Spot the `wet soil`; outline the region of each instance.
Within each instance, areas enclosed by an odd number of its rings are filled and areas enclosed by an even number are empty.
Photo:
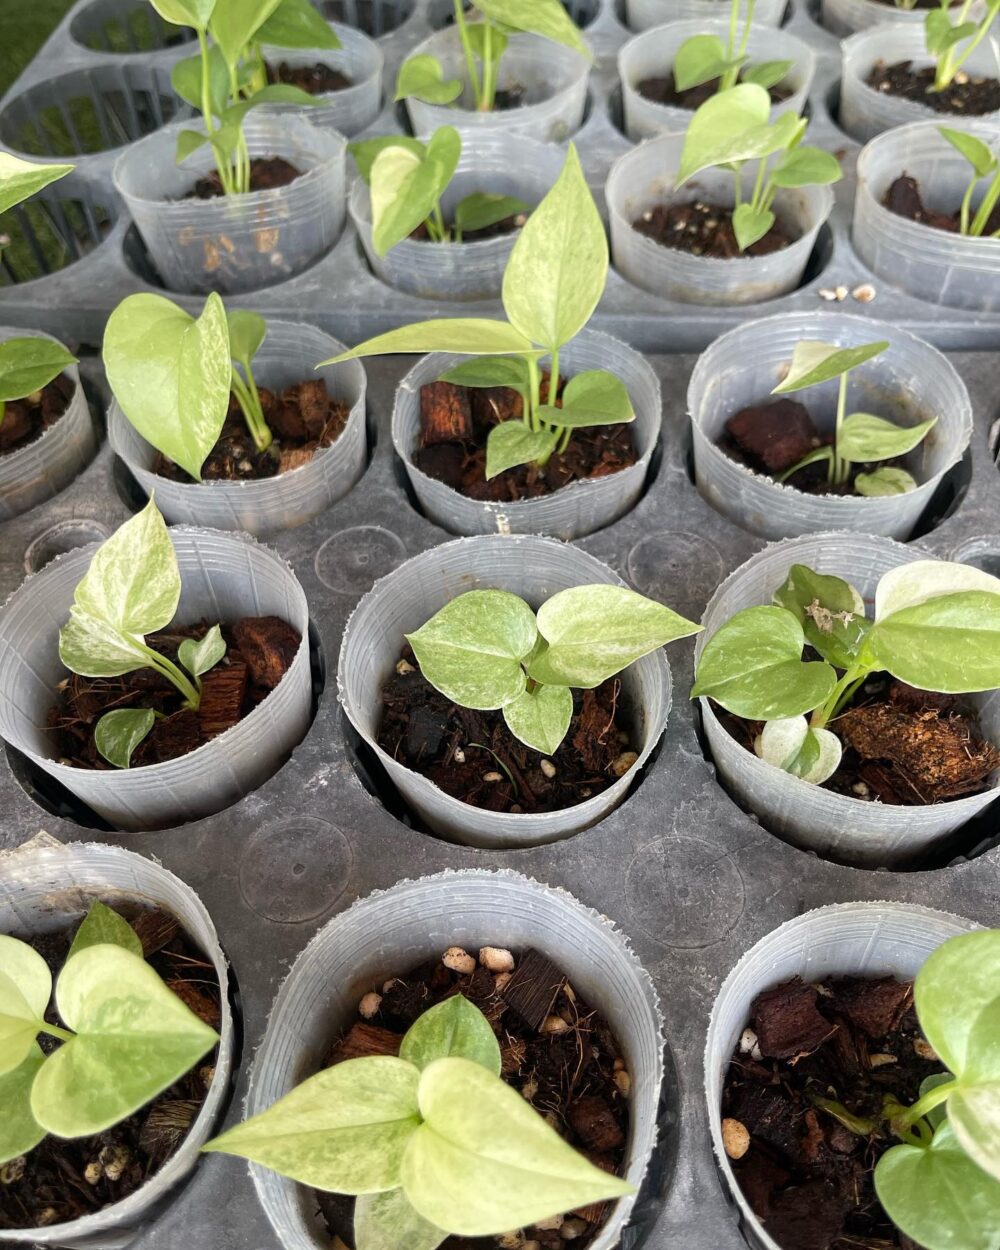
[[[566,738],[552,757],[544,757],[515,738],[507,728],[501,712],[466,709],[451,702],[424,678],[409,647],[405,646],[398,666],[381,690],[383,711],[377,739],[380,746],[403,765],[423,775],[452,797],[479,808],[496,812],[533,814],[569,808],[605,790],[634,766],[639,748],[632,744],[619,679],[611,678],[593,690],[573,690],[574,712]]]
[[[492,428],[505,420],[522,419],[524,408],[519,394],[508,388],[469,388],[438,381],[420,388],[421,440],[412,460],[418,469],[474,500],[509,502],[540,497],[575,482],[605,477],[635,464],[639,457],[630,423],[576,429],[565,452],[554,452],[544,466],[519,465],[487,481],[485,473],[487,439]],[[548,377],[542,381],[542,399],[547,397]]]
[[[829,726],[842,741],[844,752],[840,767],[822,787],[852,798],[889,804],[911,806],[935,804],[984,792],[990,788],[990,776],[1000,765],[1000,750],[982,737],[975,712],[956,696],[919,691],[882,673],[872,675],[861,687],[849,705]],[[715,711],[726,730],[750,752],[763,726],[758,722],[743,720],[716,706]],[[818,658],[807,646],[805,659]]]
[[[752,1054],[753,1038],[744,1034],[733,1055],[724,1085],[722,1115],[749,1131],[749,1149],[731,1162],[738,1183],[767,1232],[786,1250],[918,1250],[887,1218],[874,1193],[873,1172],[880,1156],[898,1141],[880,1118],[886,1094],[907,1106],[916,1101],[922,1080],[945,1070],[922,1038],[912,1003],[912,984],[892,979],[830,978],[816,986],[794,979],[761,994],[753,1004],[750,1023],[761,1057]],[[819,1098],[842,1105],[851,1115],[870,1122],[871,1132],[850,1130],[815,1100]]]
[[[353,85],[351,79],[341,72],[319,61],[312,65],[291,65],[283,60],[277,64],[267,63],[265,67],[269,84],[277,84],[292,85],[312,95],[322,95],[343,90]]]
[[[618,1042],[605,1021],[580,998],[559,968],[537,950],[514,951],[514,973],[491,973],[471,951],[467,961],[474,971],[456,972],[439,960],[430,961],[388,981],[369,986],[375,998],[361,1000],[378,1008],[359,1018],[333,1046],[325,1066],[368,1055],[397,1053],[403,1035],[425,1010],[459,992],[483,1011],[495,1031],[502,1055],[502,1076],[575,1148],[583,1152],[594,1165],[619,1176],[623,1171],[629,1122],[628,1093],[630,1082]],[[543,1250],[564,1250],[568,1244],[583,1250],[600,1229],[608,1213],[608,1203],[596,1203],[523,1231],[523,1239]],[[353,1198],[317,1192],[315,1197],[332,1237],[353,1246]],[[470,1238],[451,1236],[442,1243],[442,1250],[490,1250],[510,1243],[498,1237]]]
[[[919,185],[915,179],[905,173],[893,181],[883,199],[883,205],[892,212],[914,222],[952,233],[960,233],[960,210],[949,213],[938,212],[925,206]],[[1000,231],[1000,203],[989,216],[983,235],[988,236]]]
[[[231,626],[221,625],[228,650],[222,660],[202,677],[202,697],[198,712],[184,707],[182,697],[172,684],[152,669],[142,669],[115,678],[92,678],[70,673],[59,685],[59,701],[49,712],[48,725],[55,737],[60,762],[83,768],[107,770],[113,767],[98,754],[92,737],[95,724],[106,711],[129,707],[151,708],[163,715],[132,755],[131,767],[160,763],[186,755],[237,724],[279,684],[299,649],[300,634],[278,617],[248,617]],[[189,627],[176,627],[146,636],[146,644],[175,663],[182,640],[203,637],[213,622],[205,622]]]
[[[641,81],[636,85],[636,89],[643,98],[657,104],[695,110],[718,92],[721,78],[715,78],[681,91],[677,89],[672,68],[664,75],[650,77]],[[778,104],[790,98],[793,93],[792,89],[781,82],[768,89],[772,104]]]
[[[273,477],[304,465],[320,450],[333,444],[343,432],[350,414],[348,406],[330,397],[322,380],[311,379],[288,387],[279,393],[261,387],[259,392],[265,420],[273,435],[273,441],[265,451],[259,452],[249,432],[241,409],[234,396],[230,396],[229,412],[218,441],[202,467],[202,480],[259,480]],[[152,465],[152,472],[173,481],[190,483],[196,480],[158,451]]]
[[[290,184],[303,174],[301,170],[283,158],[279,157],[251,158],[250,191],[255,192],[280,188]],[[184,198],[210,199],[223,196],[225,192],[217,171],[213,170],[197,181],[192,189]]]
[[[696,200],[683,203],[671,203],[648,210],[632,222],[633,228],[660,245],[695,255],[721,259],[766,256],[784,249],[800,237],[788,224],[778,218],[767,234],[743,252],[739,250],[732,224],[732,209]]]
[[[5,401],[0,419],[0,456],[11,454],[33,443],[66,412],[74,389],[74,383],[65,375],[60,375],[39,391],[22,399]]]
[[[0,1229],[42,1227],[83,1217],[126,1198],[160,1170],[181,1145],[205,1098],[214,1074],[217,1050],[205,1056],[196,1067],[129,1118],[97,1135],[69,1140],[47,1137],[26,1155],[10,1161],[0,1167]],[[181,929],[175,919],[162,911],[115,904],[113,908],[131,922],[143,943],[144,956],[166,983],[205,1023],[218,1030],[221,1024],[220,992],[213,967]],[[55,976],[64,964],[77,924],[66,930],[26,941],[45,958]],[[55,1039],[40,1035],[38,1042],[47,1054],[60,1045]],[[51,1024],[62,1023],[53,1003],[45,1014]]]
[[[875,64],[865,82],[876,91],[911,100],[940,113],[974,116],[978,116],[1000,110],[1000,80],[967,75],[961,71],[950,86],[939,92],[933,90],[935,71],[934,66],[914,67],[909,59],[891,64],[880,61]]]

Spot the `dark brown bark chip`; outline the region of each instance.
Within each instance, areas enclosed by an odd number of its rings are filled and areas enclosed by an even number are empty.
[[[216,736],[237,724],[241,718],[246,692],[248,672],[246,663],[235,661],[226,666],[219,666],[202,676],[202,696],[198,713],[201,735],[206,739]]]
[[[881,60],[874,65],[867,78],[867,85],[878,92],[911,100],[937,112],[965,116],[978,116],[1000,110],[1000,82],[995,78],[981,77],[960,73],[947,88],[940,91],[933,90],[936,66],[914,67],[910,59],[888,64]]]
[[[842,1226],[846,1205],[845,1196],[831,1183],[817,1180],[785,1189],[773,1198],[765,1225],[769,1234],[777,1240],[784,1250],[816,1250],[830,1246]]]
[[[452,440],[463,440],[471,438],[473,433],[471,407],[468,389],[441,380],[422,385],[420,393],[421,434],[422,446],[427,447]]]
[[[846,978],[835,983],[832,1001],[837,1011],[846,1016],[856,1028],[872,1039],[881,1039],[896,1028],[912,1004],[912,987],[891,977],[878,980],[859,978]]]
[[[0,423],[0,457],[18,451],[34,442],[66,412],[74,389],[74,383],[65,375],[59,375],[38,392],[21,399],[9,400],[2,406],[2,419]]]
[[[823,441],[806,407],[800,402],[785,398],[780,398],[742,409],[726,421],[725,430],[741,451],[751,462],[751,466],[772,474],[784,473],[811,452],[821,446]]]
[[[787,1058],[812,1052],[833,1035],[837,1026],[822,1016],[816,1008],[817,992],[813,986],[799,982],[792,982],[761,994],[754,1003],[752,1011],[753,1023],[761,1052],[767,1058]]]
[[[385,1055],[398,1055],[402,1038],[401,1034],[382,1027],[360,1021],[353,1024],[346,1034],[336,1042],[329,1055],[326,1066],[333,1066],[338,1063],[351,1059]]]
[[[952,233],[960,233],[960,212],[958,207],[950,213],[934,210],[925,205],[922,193],[916,180],[904,172],[891,183],[884,196],[882,203],[889,211],[908,220]],[[982,233],[988,237],[1000,230],[1000,203],[991,212]]]
[[[589,1149],[604,1153],[616,1149],[624,1143],[624,1135],[610,1106],[604,1099],[594,1095],[589,1095],[579,1099],[570,1106],[568,1114],[570,1123],[576,1133]]]
[[[755,257],[769,255],[788,247],[799,237],[790,225],[779,218],[767,233],[743,252],[739,249],[732,223],[732,209],[696,200],[683,203],[670,203],[649,209],[631,223],[635,230],[663,246],[695,255],[718,259],[735,259],[745,256]]]
[[[277,616],[247,618],[233,626],[233,635],[249,671],[250,679],[253,685],[269,690],[276,687],[295,658],[302,638],[295,629]]]
[[[147,738],[141,745],[142,756],[152,755],[153,759],[147,762],[161,763],[186,755],[203,744],[198,714],[191,709],[184,709],[162,719],[157,719]]]
[[[560,970],[548,957],[533,948],[524,951],[510,979],[501,991],[501,996],[506,1004],[531,1028],[537,1030],[550,1013],[557,996],[565,983],[565,978]]]

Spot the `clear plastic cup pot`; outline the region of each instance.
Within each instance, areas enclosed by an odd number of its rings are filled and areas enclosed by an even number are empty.
[[[785,313],[741,326],[718,338],[701,354],[690,379],[687,407],[692,421],[695,477],[699,491],[714,508],[746,530],[770,540],[835,529],[907,539],[948,470],[961,460],[973,433],[972,407],[965,384],[948,359],[917,336],[890,324],[837,312]],[[815,495],[778,482],[731,459],[717,444],[728,420],[743,408],[765,402],[783,377],[798,341],[821,340],[847,348],[886,339],[891,346],[881,355],[850,372],[849,411],[868,411],[906,427],[934,417],[938,422],[905,462],[918,483],[916,490],[895,496]],[[839,383],[835,380],[788,397],[804,403],[822,434],[835,428]]]
[[[543,497],[499,504],[474,500],[420,470],[412,460],[420,442],[420,389],[466,358],[444,352],[426,356],[405,376],[397,391],[392,424],[392,439],[422,509],[431,520],[453,533],[468,535],[496,533],[546,534],[567,540],[577,539],[613,522],[632,508],[640,498],[661,427],[662,404],[659,380],[644,356],[603,332],[584,330],[560,352],[560,372],[567,377],[586,370],[605,369],[619,378],[627,387],[636,414],[631,428],[638,456],[634,466],[591,480],[573,482]]]
[[[905,9],[897,6],[892,0],[821,0],[821,20],[824,27],[836,35],[842,37],[879,25],[893,25],[899,27],[919,27],[922,31],[927,12],[926,8]],[[970,11],[970,20],[978,20],[983,11],[981,0],[977,0]]]
[[[76,586],[87,570],[96,546],[81,547],[57,558],[25,581],[0,612],[0,736],[114,827],[127,831],[169,827],[219,812],[262,784],[279,769],[309,729],[312,696],[308,606],[305,594],[288,566],[273,552],[250,539],[208,530],[174,528],[171,533],[183,585],[175,623],[193,623],[204,619],[233,623],[247,616],[278,615],[303,636],[294,659],[277,687],[234,727],[182,757],[162,763],[126,769],[95,770],[70,766],[56,758],[55,741],[46,727],[49,711],[58,699],[57,686],[67,673],[58,656],[58,632],[68,618]]]
[[[820,230],[833,210],[833,193],[828,185],[780,190],[775,201],[775,213],[800,235],[792,245],[766,256],[726,259],[698,256],[662,245],[634,230],[632,222],[663,203],[706,200],[728,209],[734,204],[734,174],[720,169],[705,170],[681,187],[675,186],[685,135],[667,134],[647,140],[620,158],[613,166],[606,185],[606,198],[610,217],[612,260],[620,275],[637,286],[668,299],[700,305],[738,305],[762,302],[790,292],[801,282]],[[743,189],[750,194],[757,164],[751,162],[742,172]]]
[[[725,44],[728,34],[728,22],[721,17],[716,19],[694,19],[670,22],[637,35],[620,50],[618,60],[626,135],[635,143],[654,135],[685,130],[691,120],[694,111],[678,106],[662,104],[646,98],[638,90],[638,85],[649,78],[666,76],[672,70],[677,51],[690,37],[701,34],[716,34]],[[788,98],[773,106],[771,119],[785,112],[802,113],[815,72],[816,54],[799,38],[784,31],[753,24],[748,38],[747,53],[750,66],[773,60],[786,60],[794,62],[782,84],[792,92]]]
[[[118,847],[87,843],[63,844],[43,833],[15,850],[0,854],[0,932],[26,939],[76,926],[96,899],[110,905],[129,903],[158,907],[174,916],[211,964],[219,984],[221,1012],[220,1040],[211,1087],[183,1142],[169,1160],[131,1195],[88,1216],[39,1228],[4,1231],[5,1245],[59,1246],[92,1250],[113,1250],[131,1244],[144,1224],[156,1215],[172,1189],[198,1163],[200,1147],[209,1139],[227,1097],[233,1059],[234,1027],[229,998],[228,969],[213,923],[203,903],[189,886],[154,861]]]
[[[633,31],[642,31],[671,21],[689,19],[710,20],[728,17],[728,6],[725,0],[625,0],[626,25]],[[786,0],[757,0],[754,12],[754,24],[775,28],[781,24],[787,5]],[[746,0],[742,0],[740,7],[741,20],[745,15]]]
[[[190,122],[167,127],[126,149],[114,164],[112,178],[166,287],[171,291],[206,294],[212,290],[227,295],[269,287],[303,271],[330,250],[342,232],[346,213],[346,140],[337,132],[317,127],[299,117],[274,115],[262,108],[249,112],[243,126],[251,159],[281,157],[303,172],[287,186],[207,199],[188,197],[197,180],[215,169],[213,154],[206,143],[178,166],[175,161],[176,137]]]
[[[370,190],[362,178],[356,178],[349,197],[349,210],[371,268],[380,279],[400,291],[424,298],[458,300],[494,299],[500,295],[504,271],[511,252],[519,236],[519,231],[484,239],[445,244],[405,239],[379,257],[373,245]],[[563,167],[564,155],[557,146],[496,130],[463,134],[463,147],[457,170],[441,201],[444,217],[449,222],[459,201],[479,191],[513,196],[536,208],[554,183]]]
[[[489,944],[516,952],[532,947],[550,958],[567,976],[574,989],[605,1018],[619,1043],[631,1081],[629,1137],[624,1175],[638,1191],[658,1141],[658,1108],[663,1077],[663,1023],[654,986],[623,935],[607,920],[566,893],[512,872],[468,869],[410,880],[364,898],[326,924],[297,958],[276,997],[263,1042],[255,1060],[246,1107],[247,1116],[259,1114],[323,1065],[332,1040],[356,1017],[358,998],[369,988],[457,945],[474,952]],[[249,1165],[261,1204],[284,1250],[323,1250],[330,1242],[310,1190],[257,1164]],[[637,1198],[618,1199],[590,1246],[592,1250],[610,1250],[630,1240],[626,1229]]]
[[[344,403],[350,411],[346,426],[334,443],[317,451],[306,463],[275,476],[251,481],[204,480],[200,482],[177,482],[153,472],[157,452],[129,422],[116,401],[111,402],[108,421],[108,436],[112,449],[120,456],[147,496],[155,493],[157,505],[169,524],[188,523],[261,536],[302,525],[348,493],[364,472],[367,455],[365,399],[367,378],[361,362],[354,360],[316,370],[317,362],[343,353],[345,346],[312,325],[269,319],[266,339],[254,362],[254,375],[258,385],[278,391],[299,382],[322,378],[331,397]]]
[[[8,520],[59,494],[95,456],[98,445],[98,437],[82,386],[77,365],[70,365],[63,372],[73,383],[73,391],[63,415],[45,430],[40,437],[16,450],[0,456],[0,521]],[[56,340],[40,331],[28,331],[0,325],[0,343],[12,338],[32,337]]]
[[[536,610],[554,593],[575,585],[624,584],[610,568],[580,549],[543,537],[494,535],[451,541],[414,557],[375,584],[361,600],[345,628],[338,669],[338,696],[349,720],[374,753],[400,794],[431,830],[447,840],[474,847],[509,849],[555,842],[594,825],[622,802],[662,736],[671,702],[671,675],[664,651],[658,649],[621,672],[622,698],[629,709],[632,746],[639,756],[632,768],[604,791],[567,809],[539,814],[491,813],[453,798],[423,776],[390,757],[377,743],[382,706],[381,689],[398,662],[406,633],[414,632],[451,600],[472,589],[501,589],[520,595]]]
[[[703,727],[719,778],[768,830],[796,846],[858,867],[899,869],[914,865],[945,838],[995,801],[1000,775],[995,775],[987,792],[925,806],[894,806],[846,796],[808,783],[760,759],[725,731],[708,698],[700,699]],[[705,610],[695,649],[696,663],[710,637],[738,611],[746,607],[770,604],[793,564],[803,564],[818,572],[846,579],[863,595],[870,619],[877,582],[891,569],[929,556],[918,549],[887,539],[848,533],[826,533],[781,541],[765,548],[735,571],[717,590]],[[967,702],[977,710],[982,735],[1000,744],[1000,691],[967,696]]]
[[[962,156],[939,134],[937,122],[919,122],[885,132],[867,144],[858,159],[852,241],[857,254],[879,279],[929,302],[981,312],[1000,311],[1000,240],[959,235],[909,220],[888,210],[883,202],[891,183],[905,172],[917,181],[926,205],[936,211],[957,212],[972,170]],[[965,123],[964,129],[995,145],[1000,135],[997,127],[982,123]],[[972,204],[977,207],[985,191],[986,181],[982,181]]]
[[[267,62],[275,66],[283,62],[294,68],[324,65],[338,71],[350,80],[350,85],[340,90],[316,95],[313,106],[302,106],[291,104],[270,104],[264,107],[268,113],[291,113],[316,126],[331,129],[351,138],[373,123],[381,112],[384,58],[382,50],[377,43],[363,32],[341,23],[329,23],[342,46],[337,50],[323,49],[309,50],[282,48],[265,45],[262,52]]]

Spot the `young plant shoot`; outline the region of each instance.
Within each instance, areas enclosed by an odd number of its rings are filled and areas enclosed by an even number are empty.
[[[1000,238],[1000,228],[986,234],[987,225],[1000,199],[1000,158],[986,143],[972,134],[942,126],[937,128],[941,134],[968,162],[973,172],[962,200],[959,218],[960,234],[972,237]],[[990,180],[974,214],[971,209],[976,189],[980,182],[986,178]]]
[[[486,448],[486,478],[522,464],[545,464],[554,451],[567,448],[574,429],[633,421],[635,415],[626,388],[618,378],[603,370],[587,370],[567,380],[560,402],[560,350],[586,326],[604,290],[609,262],[608,246],[603,224],[586,182],[575,148],[571,145],[560,177],[524,226],[505,269],[502,297],[508,320],[438,318],[381,334],[327,363],[380,354],[450,352],[475,358],[441,374],[441,380],[470,387],[508,387],[519,393],[523,403],[523,418],[503,422],[491,430]],[[549,376],[544,387],[540,359],[550,356]]]
[[[850,371],[867,361],[876,358],[890,346],[886,340],[847,349],[817,341],[803,340],[796,345],[788,374],[771,394],[789,394],[839,378],[834,443],[811,452],[779,477],[782,482],[807,465],[825,461],[828,469],[827,480],[830,485],[842,486],[850,482],[852,465],[893,459],[905,455],[919,445],[937,421],[934,417],[910,427],[903,427],[878,416],[862,412],[847,413],[848,382]],[[906,470],[892,466],[883,466],[869,473],[858,473],[853,481],[856,492],[865,496],[881,496],[905,493],[916,488],[917,482]]]
[[[125,298],[108,318],[102,352],[109,384],[125,416],[145,440],[198,481],[202,467],[220,437],[228,413],[231,394],[236,398],[258,452],[266,451],[272,441],[251,364],[266,335],[266,322],[257,314],[243,309],[227,312],[218,293],[210,294],[199,317],[195,318],[163,296],[139,293]]]
[[[76,363],[76,358],[61,345],[47,338],[27,336],[10,338],[0,342],[0,428],[6,414],[6,404],[11,401],[26,399],[33,402],[41,398],[40,392],[68,367]]]
[[[592,54],[560,0],[476,0],[473,8],[467,10],[463,0],[453,0],[455,21],[465,60],[467,84],[458,79],[446,79],[441,63],[430,54],[418,54],[407,59],[399,69],[395,101],[413,97],[429,104],[447,105],[456,102],[468,86],[476,112],[491,112],[495,106],[502,59],[512,33],[531,33],[570,48],[589,58]]]
[[[201,677],[224,657],[227,648],[218,625],[212,626],[200,640],[188,639],[180,644],[177,664],[146,644],[145,635],[164,629],[176,614],[181,592],[180,574],[170,534],[152,499],[142,511],[128,521],[98,548],[83,579],[77,586],[69,617],[59,634],[59,657],[70,671],[86,677],[114,677],[148,667],[172,684],[184,699],[184,706],[197,710],[201,699]],[[157,713],[150,709],[128,707],[107,712],[98,720],[94,733],[95,746],[103,758],[116,767],[128,768],[134,751],[152,729]]]
[[[612,585],[592,585],[561,590],[545,602],[536,614],[518,595],[498,590],[474,590],[454,598],[407,639],[427,681],[455,704],[477,710],[502,710],[507,729],[527,746],[549,757],[559,748],[568,730],[573,712],[572,688],[593,689],[641,657],[674,640],[699,632],[699,627],[662,605],[626,588]]]
[[[754,82],[743,82],[712,97],[697,109],[688,127],[676,183],[678,188],[705,169],[718,167],[733,171],[734,183],[732,222],[738,246],[744,252],[767,234],[775,223],[774,202],[780,189],[835,183],[843,176],[837,159],[830,153],[801,143],[809,122],[788,112],[769,123],[771,105],[768,90]],[[744,194],[742,171],[751,160],[758,164],[748,199]]]
[[[930,9],[924,20],[926,51],[935,61],[936,69],[932,90],[939,92],[951,86],[957,75],[972,53],[986,37],[994,20],[1000,12],[1000,0],[985,0],[981,17],[972,18],[975,0],[964,0],[956,7],[952,8],[952,0],[939,0],[939,7]]]
[[[197,1017],[144,960],[141,942],[129,924],[111,909],[95,901],[78,930],[55,983],[55,1004],[62,1024],[56,1025],[45,1019],[53,989],[52,975],[45,960],[28,943],[0,934],[0,1164],[28,1153],[49,1134],[64,1139],[98,1134],[127,1118],[190,1070],[219,1041],[217,1033]],[[45,1054],[37,1040],[40,1033],[61,1043]]]
[[[206,143],[211,144],[223,193],[228,195],[245,193],[251,190],[251,160],[243,130],[244,115],[255,105],[268,102],[315,105],[315,98],[299,88],[284,84],[268,84],[262,45],[269,44],[287,48],[339,49],[340,41],[308,0],[149,0],[157,12],[169,23],[195,29],[200,53],[175,64],[170,80],[177,94],[201,113],[205,131],[183,130],[178,137],[177,154],[178,164]]]
[[[488,228],[517,215],[530,213],[531,206],[513,196],[478,191],[462,198],[455,207],[451,226],[446,223],[441,201],[455,173],[461,154],[461,136],[452,126],[440,127],[427,143],[401,134],[353,142],[349,147],[361,175],[370,187],[374,249],[381,257],[423,225],[431,243],[461,243],[465,234]]]
[[[847,581],[795,564],[769,606],[754,606],[737,612],[710,637],[699,660],[691,697],[707,696],[739,718],[765,723],[755,747],[761,759],[810,783],[820,785],[836,773],[843,752],[835,721],[871,674],[882,671],[918,690],[956,694],[987,691],[1000,687],[1000,580],[971,566],[935,560],[917,560],[883,575],[876,590],[874,620],[867,619],[863,597]],[[802,660],[805,645],[819,653],[820,660]]]
[[[243,1157],[313,1188],[357,1197],[354,1220],[356,1250],[434,1250],[450,1235],[477,1237],[506,1232],[581,1206],[634,1193],[630,1184],[598,1168],[567,1144],[518,1092],[501,1079],[501,1053],[493,1030],[479,1009],[459,994],[442,1001],[419,1017],[403,1038],[399,1055],[349,1059],[312,1076],[264,1112],[210,1141],[203,1149]]]
[[[775,60],[748,66],[747,50],[756,0],[745,0],[743,6],[743,22],[740,28],[741,0],[730,0],[728,37],[725,43],[715,34],[698,34],[686,40],[678,50],[674,60],[673,73],[675,87],[680,93],[718,78],[717,92],[727,90],[739,82],[754,83],[767,90],[781,82],[793,66],[791,60]]]

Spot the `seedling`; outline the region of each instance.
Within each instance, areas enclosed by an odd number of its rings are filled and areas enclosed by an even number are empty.
[[[618,585],[592,585],[561,590],[545,602],[536,615],[521,597],[506,591],[474,590],[454,598],[407,639],[427,680],[455,704],[477,710],[502,710],[506,726],[519,741],[547,756],[556,751],[567,733],[573,712],[572,688],[594,688],[638,659],[676,639],[699,632],[699,627],[665,606]]]
[[[741,0],[731,0],[728,37],[725,43],[716,35],[698,34],[685,41],[676,52],[673,69],[674,83],[679,92],[719,78],[717,91],[727,90],[739,81],[756,84],[767,90],[783,80],[793,65],[792,60],[775,60],[748,66],[747,48],[756,0],[745,0],[742,30],[739,25]]]
[[[985,0],[982,17],[975,21],[971,17],[976,0],[965,0],[953,11],[950,0],[940,0],[939,7],[928,12],[925,18],[925,43],[928,54],[934,58],[936,66],[932,91],[943,91],[954,82],[957,74],[975,49],[987,35],[994,20],[1000,12],[1000,0]]]
[[[604,290],[609,262],[607,241],[601,219],[586,182],[575,148],[571,145],[560,177],[529,219],[514,246],[505,271],[502,296],[508,320],[438,318],[381,334],[328,363],[369,355],[446,351],[476,357],[442,374],[442,380],[470,387],[508,387],[520,393],[524,417],[503,422],[492,429],[487,442],[486,475],[488,479],[519,464],[545,464],[554,451],[565,451],[575,428],[631,422],[635,415],[626,388],[618,378],[604,370],[588,370],[569,379],[557,406],[560,384],[560,349],[586,326]],[[544,400],[540,358],[550,355],[549,377]]]
[[[634,1193],[632,1185],[596,1167],[568,1145],[519,1093],[501,1079],[501,1054],[494,1032],[483,1014],[461,995],[452,996],[421,1015],[402,1039],[399,1055],[348,1059],[309,1078],[267,1110],[209,1142],[203,1149],[243,1157],[317,1190],[357,1196],[353,1223],[357,1250],[433,1250],[450,1235],[477,1237],[509,1231],[584,1205]]]
[[[0,939],[0,1163],[27,1153],[49,1134],[63,1139],[90,1136],[115,1126],[174,1083],[219,1041],[217,1033],[192,1013],[144,960],[141,943],[128,923],[105,905],[95,901],[79,928],[55,984],[55,1002],[62,1024],[56,1025],[45,1018],[54,985],[47,962],[30,945],[7,935]],[[46,1055],[36,1040],[41,1033],[62,1043]]]
[[[201,677],[223,658],[227,648],[218,625],[212,626],[200,640],[186,639],[179,648],[177,664],[147,645],[144,636],[167,627],[177,611],[181,588],[179,568],[167,528],[152,499],[144,509],[128,521],[98,548],[83,579],[77,585],[69,619],[59,634],[59,657],[70,671],[87,677],[114,677],[148,667],[170,682],[184,699],[184,706],[197,710],[201,699]],[[95,726],[95,745],[102,756],[116,767],[128,768],[133,752],[152,729],[157,713],[147,708],[123,708],[105,713]]]
[[[477,111],[488,112],[494,109],[502,59],[507,48],[510,35],[521,32],[534,34],[575,50],[590,59],[591,54],[578,29],[559,0],[475,0],[475,6],[468,13],[462,0],[454,0],[455,23],[463,50],[469,87]],[[462,95],[465,84],[459,79],[445,79],[442,64],[430,54],[419,54],[407,59],[399,70],[395,101],[413,97],[430,104],[452,104]]]
[[[352,143],[350,149],[361,175],[371,188],[371,203],[374,249],[381,257],[423,224],[431,241],[437,243],[461,243],[466,233],[485,229],[515,215],[530,213],[530,205],[513,196],[475,191],[456,204],[451,227],[445,221],[441,200],[454,175],[461,153],[461,138],[457,129],[447,126],[438,129],[427,143],[407,136],[386,136]]]
[[[842,752],[835,721],[870,675],[882,671],[919,690],[959,694],[992,690],[1000,686],[1000,580],[969,565],[933,560],[917,560],[883,575],[876,590],[874,620],[867,619],[863,597],[847,582],[796,563],[768,606],[749,607],[734,614],[708,641],[698,663],[692,697],[707,696],[738,717],[765,723],[755,749],[765,761],[817,786],[832,777],[839,765]],[[819,653],[820,660],[802,661],[806,644]]]
[[[66,368],[76,363],[76,358],[61,345],[44,337],[15,337],[0,342],[0,427],[4,420],[7,402],[34,397]]]
[[[175,64],[171,76],[173,88],[183,100],[201,112],[205,131],[185,130],[178,135],[177,160],[179,164],[206,143],[211,144],[222,189],[227,196],[250,191],[251,160],[243,129],[244,117],[253,106],[264,103],[316,104],[315,98],[295,86],[268,83],[261,45],[270,44],[288,48],[337,49],[342,45],[308,0],[150,0],[155,10],[169,23],[195,29],[200,53]]]
[[[826,461],[828,469],[827,481],[832,485],[844,485],[850,480],[851,465],[898,458],[917,447],[937,421],[934,417],[910,427],[902,427],[878,416],[862,412],[847,413],[848,380],[850,371],[884,352],[890,345],[885,341],[844,348],[817,341],[803,340],[796,345],[788,374],[771,394],[794,393],[839,377],[834,444],[812,451],[778,478],[783,482],[808,464]],[[853,484],[860,495],[881,496],[905,493],[916,488],[916,481],[908,472],[896,467],[881,467],[870,473],[858,473]]]
[[[227,312],[218,293],[210,294],[199,317],[195,319],[164,296],[143,293],[126,297],[110,315],[104,336],[103,359],[111,388],[127,419],[150,444],[198,481],[203,465],[219,438],[227,416],[231,394],[235,396],[258,451],[264,452],[272,443],[251,364],[266,335],[266,322],[257,314],[243,309]]]
[[[738,245],[743,252],[766,235],[776,221],[772,206],[779,189],[835,183],[843,174],[834,155],[801,143],[809,122],[786,112],[770,124],[770,96],[758,83],[741,83],[710,98],[697,109],[688,127],[676,183],[678,188],[704,169],[719,167],[734,171],[734,194],[732,223]],[[757,170],[749,199],[744,199],[742,171],[748,161],[757,161]],[[769,166],[769,157],[778,157]]]
[[[983,237],[992,214],[1000,199],[1000,158],[986,143],[972,134],[942,126],[937,128],[940,133],[968,162],[972,168],[973,174],[962,200],[959,219],[960,231],[964,236]],[[978,185],[983,178],[991,179],[974,215],[972,213],[972,200]],[[988,234],[987,238],[1000,238],[1000,228]]]

